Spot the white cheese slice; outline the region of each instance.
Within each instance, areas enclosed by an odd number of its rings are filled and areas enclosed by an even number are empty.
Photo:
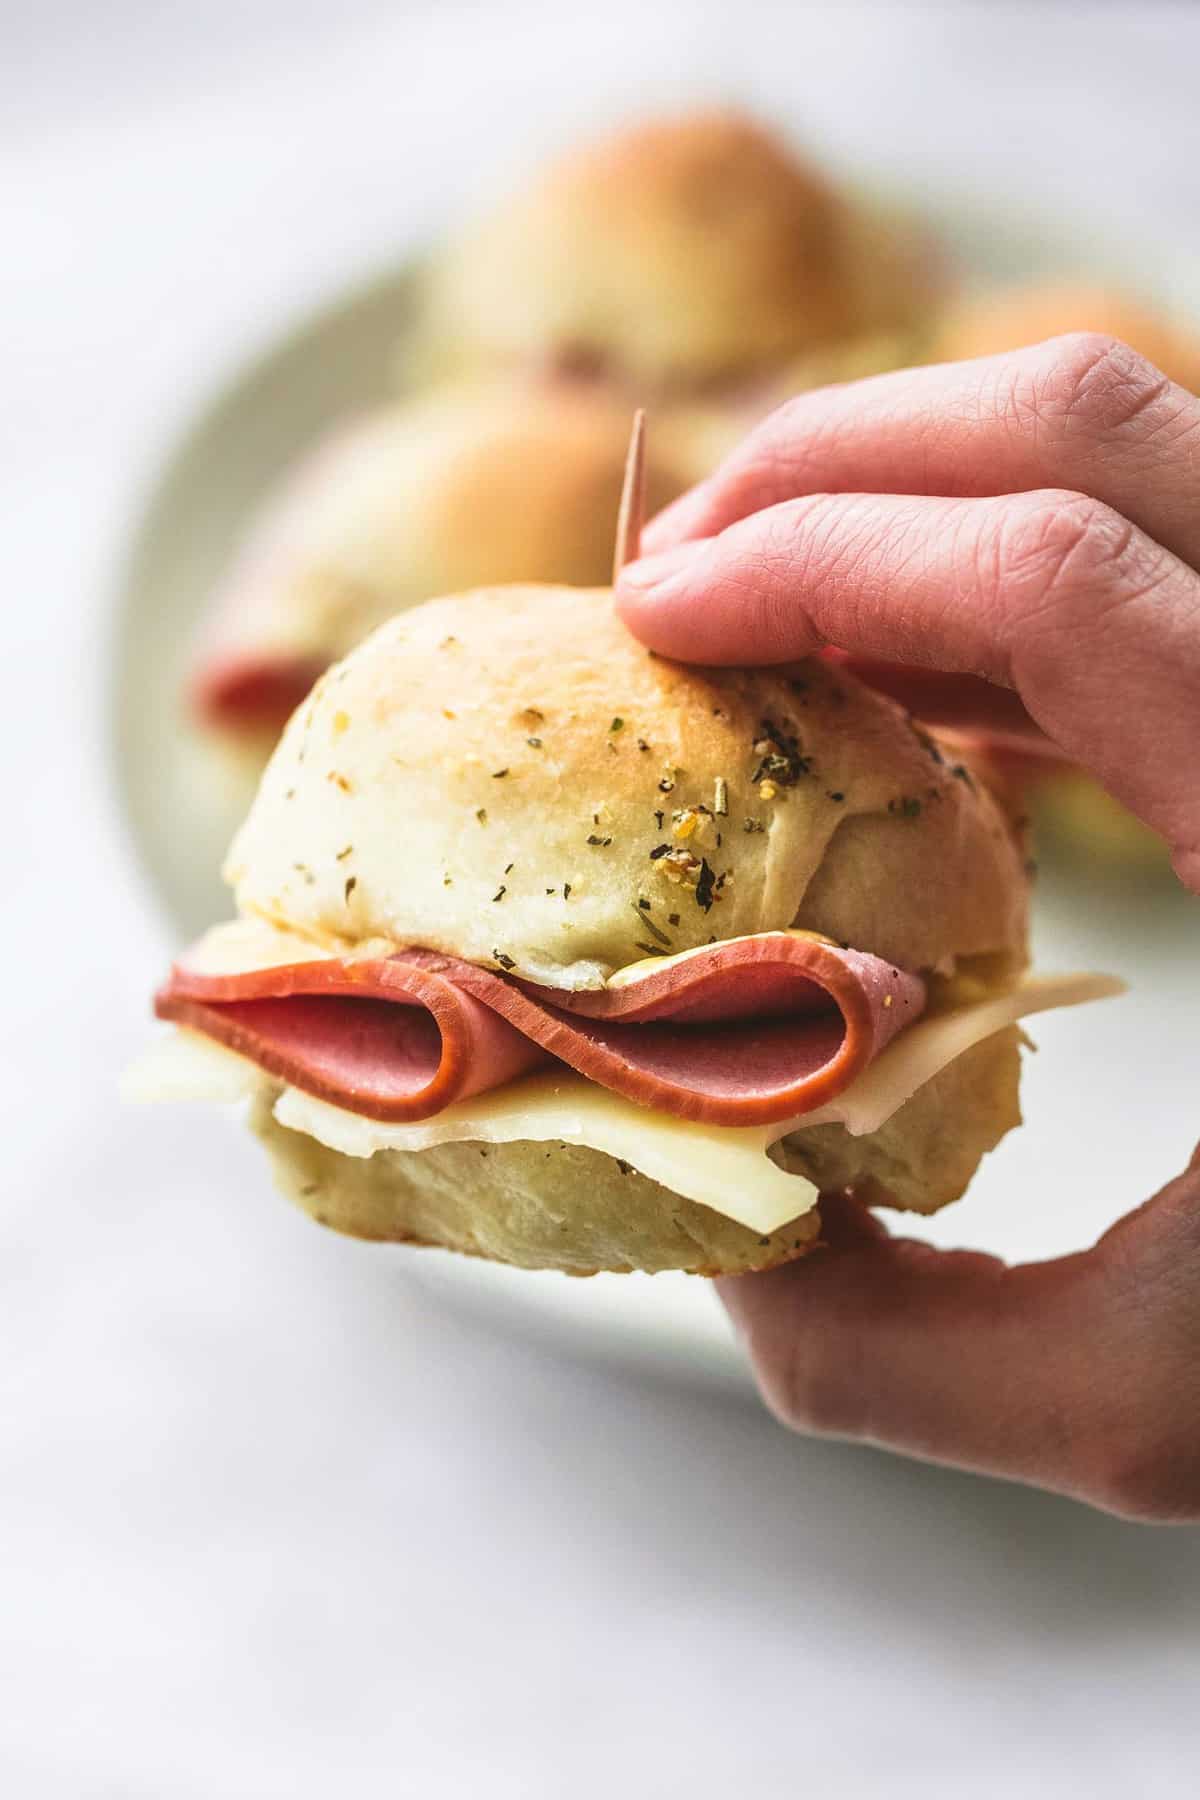
[[[234,976],[297,963],[325,960],[332,954],[314,942],[254,916],[244,916],[213,926],[187,950],[184,962],[189,973],[208,976]]]
[[[1029,976],[1011,990],[925,1018],[906,1028],[849,1087],[826,1105],[807,1114],[785,1131],[833,1121],[842,1123],[852,1136],[874,1133],[926,1082],[968,1049],[1006,1027],[1039,1012],[1117,996],[1126,991],[1126,983],[1117,977],[1094,973]]]
[[[219,1104],[240,1102],[251,1098],[267,1078],[258,1066],[197,1031],[172,1026],[162,1029],[122,1075],[118,1086],[121,1099],[134,1104],[185,1101],[197,1101]]]
[[[800,1176],[783,1172],[767,1153],[780,1138],[821,1123],[840,1122],[854,1136],[876,1131],[913,1093],[973,1044],[1033,1013],[1122,993],[1125,984],[1111,976],[1085,974],[1030,978],[1011,991],[925,1019],[906,1029],[852,1085],[826,1106],[793,1119],[755,1127],[727,1127],[684,1121],[635,1105],[565,1069],[539,1073],[447,1108],[430,1120],[398,1126],[371,1120],[288,1087],[281,1092],[273,1109],[279,1122],[347,1155],[364,1158],[384,1149],[419,1151],[447,1142],[553,1141],[587,1146],[627,1162],[647,1176],[765,1236],[805,1212],[816,1202],[817,1188]],[[252,1096],[268,1078],[252,1063],[192,1032],[175,1029],[161,1039],[128,1075],[123,1087],[128,1098],[235,1100]]]
[[[351,1157],[368,1157],[380,1150],[420,1151],[451,1142],[507,1143],[521,1141],[551,1142],[589,1147],[630,1164],[643,1175],[764,1235],[811,1209],[819,1194],[812,1182],[781,1170],[765,1153],[782,1132],[779,1125],[735,1128],[686,1121],[638,1106],[567,1070],[537,1074],[452,1106],[429,1120],[407,1125],[380,1124],[318,1100],[294,1088],[284,1089],[274,1108],[277,1121]]]
[[[366,1159],[380,1150],[420,1151],[449,1142],[551,1141],[591,1147],[623,1161],[674,1191],[765,1234],[812,1208],[818,1190],[803,1177],[786,1173],[766,1156],[770,1146],[788,1128],[784,1125],[732,1128],[688,1122],[635,1105],[565,1068],[536,1074],[447,1108],[433,1118],[413,1124],[384,1124],[325,1102],[291,1086],[281,1090],[273,1110],[278,1122],[345,1155]],[[173,1028],[159,1037],[122,1079],[122,1097],[137,1102],[196,1100],[224,1103],[250,1100],[272,1080],[253,1062],[186,1028]]]
[[[326,945],[254,915],[245,915],[213,927],[188,948],[182,962],[190,974],[210,976],[235,976],[296,964],[338,958],[350,962],[391,956],[397,947],[389,940],[378,938],[349,942],[330,939]]]

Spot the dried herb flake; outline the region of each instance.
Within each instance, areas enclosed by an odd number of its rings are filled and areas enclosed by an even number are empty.
[[[753,753],[760,759],[750,779],[754,785],[769,781],[780,786],[791,786],[811,772],[812,759],[801,751],[798,736],[766,717],[760,724],[760,733],[753,745]]]
[[[633,909],[643,925],[660,945],[670,947],[672,941],[669,937],[645,911],[640,911],[636,905]],[[642,901],[639,906],[648,907],[650,902]]]

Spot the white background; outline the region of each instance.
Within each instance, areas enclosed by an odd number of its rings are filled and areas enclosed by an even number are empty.
[[[743,1402],[571,1362],[490,1333],[411,1284],[406,1259],[329,1238],[269,1198],[254,1147],[171,1114],[127,1114],[114,1104],[114,1075],[139,1046],[166,939],[122,836],[108,769],[107,626],[125,532],[162,452],[213,381],[296,312],[426,233],[458,202],[567,130],[619,110],[703,93],[751,100],[810,135],[841,167],[914,187],[1020,194],[1118,242],[1195,237],[1200,219],[1200,15],[1185,6],[1006,7],[520,6],[255,5],[2,0],[0,187],[0,479],[6,643],[0,711],[4,828],[0,1265],[0,1774],[12,1795],[217,1800],[321,1796],[796,1795],[1180,1794],[1193,1791],[1200,1677],[1200,1536],[1129,1528],[1053,1500],[840,1447],[791,1441]],[[1145,1147],[1146,1188],[1182,1158],[1190,1122]]]

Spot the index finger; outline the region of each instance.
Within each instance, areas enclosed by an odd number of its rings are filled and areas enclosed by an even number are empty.
[[[771,507],[711,538],[627,565],[617,587],[617,605],[628,627],[661,654],[709,664],[786,663],[831,643],[854,655],[978,675],[1018,692],[1031,716],[1069,756],[1090,769],[1171,845],[1180,879],[1200,889],[1200,775],[1196,769],[1200,704],[1200,577],[1108,508],[1077,494],[1046,491],[989,499],[954,500],[888,495],[816,495]]]
[[[1079,491],[1112,507],[1183,560],[1200,567],[1200,513],[1197,468],[1200,451],[1200,402],[1119,339],[1080,331],[1008,354],[897,372],[801,395],[782,406],[755,428],[711,476],[649,523],[641,543],[647,554],[714,534],[764,507],[815,492],[899,493],[968,498],[1050,488]]]
[[[1010,1269],[991,1257],[890,1237],[854,1203],[822,1197],[824,1249],[779,1269],[722,1279],[718,1288],[750,1353],[764,1397],[784,1423],[807,1432],[870,1443],[917,1457],[1054,1489],[1130,1517],[1172,1521],[1200,1518],[1200,1452],[1186,1404],[1195,1393],[1197,1341],[1191,1293],[1199,1246],[1200,1176],[1194,1165],[1086,1253]]]

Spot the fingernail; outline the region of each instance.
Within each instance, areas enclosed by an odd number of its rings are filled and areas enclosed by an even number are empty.
[[[621,585],[644,591],[667,593],[686,584],[701,560],[707,548],[707,541],[682,543],[671,549],[638,558],[623,568],[620,578]]]

